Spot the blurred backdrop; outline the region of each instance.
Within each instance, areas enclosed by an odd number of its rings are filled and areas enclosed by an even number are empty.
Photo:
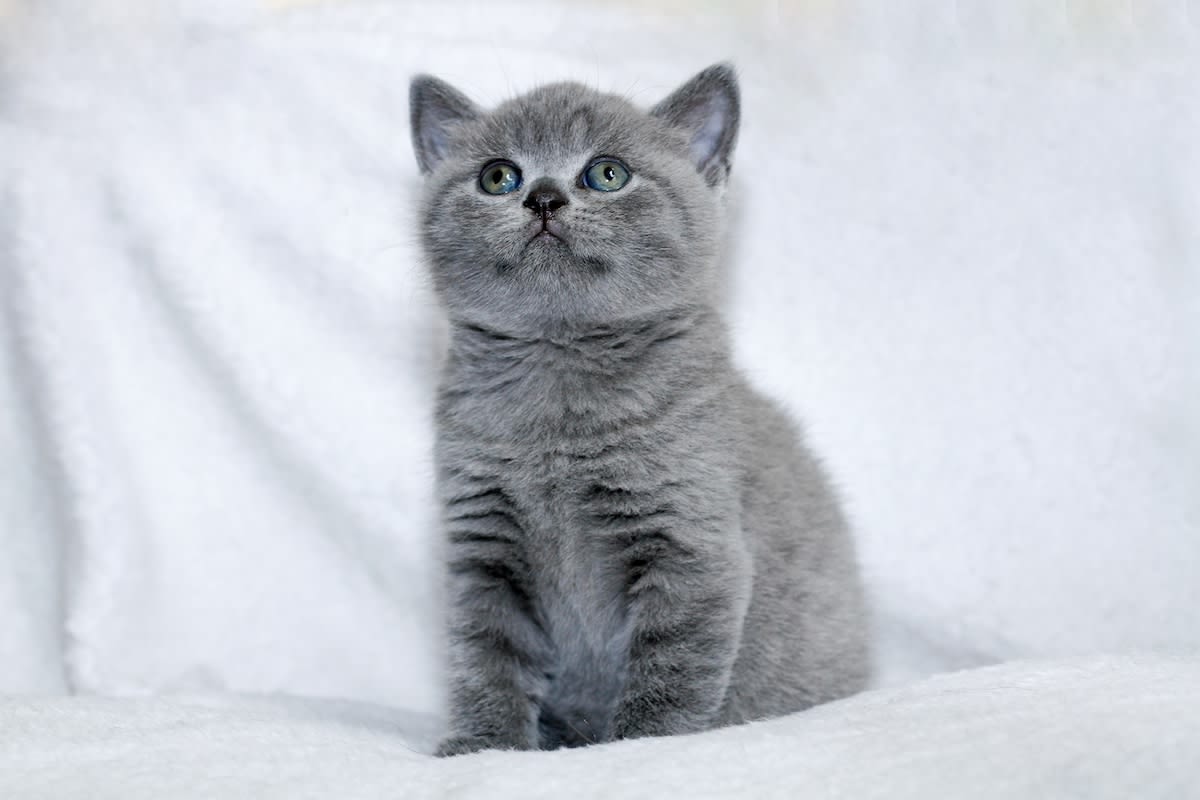
[[[545,81],[574,79],[650,105],[706,64],[730,58],[740,70],[745,105],[732,189],[726,304],[742,366],[801,418],[844,492],[857,532],[880,641],[880,682],[896,684],[933,671],[1025,657],[1200,646],[1200,56],[1200,11],[1194,1],[806,2],[238,0],[0,0],[0,690],[115,692],[233,689],[347,697],[436,710],[441,700],[436,518],[430,495],[431,404],[441,333],[415,242],[412,211],[419,180],[408,137],[407,82],[415,72],[435,72],[487,105]]]

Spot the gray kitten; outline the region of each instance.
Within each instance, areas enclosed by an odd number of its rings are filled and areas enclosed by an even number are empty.
[[[488,112],[442,81],[423,75],[411,83],[412,139],[425,184],[420,228],[434,284],[451,322],[449,351],[438,396],[436,460],[449,544],[451,733],[437,751],[446,756],[491,748],[546,749],[634,737],[677,734],[792,712],[862,689],[868,674],[865,616],[851,538],[823,471],[781,410],[750,388],[731,363],[727,330],[713,307],[725,185],[738,126],[739,98],[733,69],[720,64],[703,71],[647,113],[620,98],[568,83],[544,86]]]

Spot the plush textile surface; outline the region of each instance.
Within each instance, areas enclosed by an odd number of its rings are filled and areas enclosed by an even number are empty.
[[[850,503],[879,621],[885,683],[943,669],[1022,657],[1200,645],[1200,269],[1199,35],[1186,3],[861,3],[219,2],[11,0],[0,7],[4,60],[0,81],[0,688],[10,691],[258,691],[347,698],[433,711],[440,706],[436,552],[428,457],[438,329],[410,226],[417,178],[407,136],[406,79],[417,70],[434,71],[488,102],[544,80],[572,77],[651,103],[708,62],[732,57],[743,73],[744,126],[730,199],[735,220],[728,299],[740,359],[754,379],[802,414]]]
[[[1124,658],[1064,663],[1013,664],[940,676],[915,686],[874,692],[787,718],[687,737],[635,741],[555,753],[490,753],[440,760],[427,756],[436,730],[427,718],[329,702],[225,697],[126,699],[78,698],[0,700],[0,796],[25,800],[173,798],[403,798],[720,797],[920,800],[935,797],[1180,800],[1193,795],[1200,776],[1200,661]]]
[[[0,798],[819,796],[829,798],[1187,797],[1200,783],[1200,666],[1192,659],[1133,655],[979,668],[867,694],[788,718],[695,736],[544,754],[485,754],[442,762],[429,758],[441,705],[436,523],[430,497],[430,404],[441,330],[420,267],[411,223],[417,176],[407,139],[406,82],[414,71],[434,71],[487,102],[549,79],[572,77],[650,103],[712,60],[735,59],[744,81],[744,128],[734,173],[728,302],[740,359],[755,380],[801,414],[849,500],[878,622],[881,683],[904,684],[939,670],[1028,657],[1200,646],[1200,94],[1200,30],[1189,3],[713,2],[297,2],[241,0],[0,0],[0,693],[38,693],[0,699]],[[190,693],[156,698],[45,697],[62,693]]]

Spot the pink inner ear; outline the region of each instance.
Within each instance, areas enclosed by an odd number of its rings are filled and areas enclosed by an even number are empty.
[[[705,113],[702,123],[697,127],[690,144],[691,153],[694,161],[701,168],[705,167],[717,152],[724,132],[729,121],[729,101],[723,94],[719,93],[712,96],[700,109]]]
[[[418,132],[423,147],[432,164],[439,162],[444,158],[448,150],[450,129],[463,121],[464,115],[460,112],[435,104],[431,104],[424,110],[421,120],[421,126]]]

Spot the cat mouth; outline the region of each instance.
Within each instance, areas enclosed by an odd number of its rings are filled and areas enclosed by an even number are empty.
[[[540,244],[560,243],[565,244],[566,240],[561,226],[554,219],[543,219],[534,224],[532,234],[527,242],[527,246],[542,243]]]

